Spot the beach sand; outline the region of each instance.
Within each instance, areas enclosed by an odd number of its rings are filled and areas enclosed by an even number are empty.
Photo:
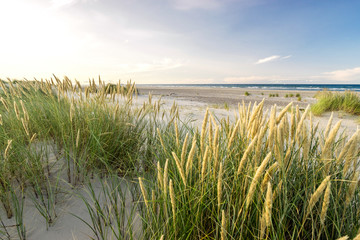
[[[170,87],[160,86],[152,87],[139,85],[137,88],[139,92],[139,102],[143,101],[150,92],[155,97],[162,97],[165,106],[170,105],[175,101],[179,106],[181,110],[181,115],[186,118],[192,118],[193,122],[197,125],[201,124],[202,119],[207,107],[219,118],[228,116],[232,119],[239,103],[245,102],[245,104],[260,102],[265,99],[264,105],[265,109],[272,107],[275,103],[280,110],[291,102],[293,102],[293,106],[299,105],[300,110],[304,110],[309,104],[313,104],[317,101],[315,97],[317,91],[264,90],[260,89],[240,88],[194,87]],[[341,130],[348,135],[352,135],[360,126],[359,117],[340,111],[334,113],[333,124],[341,120],[342,124]],[[314,124],[319,123],[319,129],[325,129],[331,113],[327,112],[319,116],[313,116]],[[270,94],[278,94],[280,97],[269,97]],[[285,97],[286,94],[293,94],[295,97]],[[300,94],[301,101],[294,95]],[[250,96],[245,96],[245,92],[249,92]]]

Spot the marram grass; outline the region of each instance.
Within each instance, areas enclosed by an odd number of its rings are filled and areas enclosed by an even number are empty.
[[[1,81],[0,126],[0,201],[4,211],[0,218],[0,237],[5,239],[16,238],[26,239],[26,229],[23,220],[24,207],[22,197],[31,197],[49,229],[57,224],[58,209],[57,204],[66,187],[85,186],[89,196],[77,195],[66,189],[74,197],[82,200],[91,220],[87,221],[77,215],[79,222],[89,227],[89,239],[334,239],[340,238],[359,239],[360,225],[359,154],[360,130],[349,138],[339,134],[340,123],[333,123],[331,118],[325,132],[313,125],[308,107],[302,114],[297,106],[290,104],[279,114],[275,105],[268,114],[264,109],[264,102],[246,105],[240,104],[233,123],[228,119],[218,119],[207,109],[200,130],[187,124],[179,116],[179,111],[175,102],[170,111],[162,110],[160,100],[156,101],[151,97],[141,107],[133,105],[133,98],[137,92],[135,84],[120,85],[108,85],[99,79],[99,85],[93,79],[86,88],[67,79],[61,80],[55,78],[41,81]],[[10,226],[4,223],[5,218],[11,218],[16,225],[17,237],[11,235]],[[99,177],[99,187],[95,189],[93,181]],[[129,190],[132,201],[126,199]],[[129,184],[123,188],[123,180]]]

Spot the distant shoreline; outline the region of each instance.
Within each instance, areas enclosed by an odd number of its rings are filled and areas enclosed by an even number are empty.
[[[348,90],[353,91],[360,92],[360,84],[137,84],[138,87],[159,87],[164,88],[162,87],[170,88],[175,87],[195,88],[199,87],[204,88],[225,88],[236,89],[240,88],[260,90],[273,90],[306,91],[320,91],[324,90],[335,91],[344,91]]]

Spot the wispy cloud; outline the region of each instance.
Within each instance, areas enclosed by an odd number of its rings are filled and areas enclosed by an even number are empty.
[[[337,70],[329,72],[325,72],[321,74],[323,75],[313,77],[316,78],[332,80],[345,82],[346,81],[360,81],[360,67],[356,67],[354,68],[339,70]]]
[[[273,55],[265,58],[260,59],[256,62],[254,63],[257,64],[261,64],[269,62],[271,62],[282,59],[287,59],[291,57],[291,55],[283,56],[277,55]]]
[[[164,58],[160,60],[155,60],[151,62],[147,63],[126,64],[120,64],[119,68],[121,72],[126,73],[133,73],[150,72],[166,70],[172,69],[180,67],[184,65],[184,61],[176,60],[169,58]]]

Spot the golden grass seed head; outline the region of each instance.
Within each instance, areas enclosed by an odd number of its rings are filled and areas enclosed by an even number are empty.
[[[169,187],[169,191],[171,203],[172,209],[173,217],[174,227],[176,223],[176,203],[174,190],[173,183],[173,182],[170,178]]]
[[[281,111],[276,119],[276,124],[278,124],[282,119],[290,108],[292,107],[293,103],[294,102],[291,102]]]
[[[324,132],[324,139],[327,139],[328,137],[328,135],[330,131],[333,119],[333,117],[334,113],[332,112],[327,124],[327,125]]]
[[[8,143],[6,149],[5,147],[4,155],[4,159],[8,159],[7,158],[9,154],[9,150],[11,149],[12,143],[13,140],[8,140]]]
[[[346,236],[341,237],[336,239],[337,240],[346,240],[350,238],[346,235]]]
[[[273,153],[269,152],[258,168],[250,185],[248,193],[246,197],[246,202],[245,209],[249,209],[248,208],[253,198],[254,192],[255,194],[256,185],[258,184],[259,180],[263,173],[267,165],[271,158],[272,154]]]
[[[341,161],[348,152],[349,149],[353,142],[354,141],[356,141],[358,136],[360,135],[360,130],[358,129],[347,142],[340,153],[337,158],[338,159],[337,163],[340,163]]]
[[[163,188],[164,196],[167,196],[167,192],[168,176],[168,164],[169,160],[167,158],[165,164],[164,168],[163,183]]]
[[[237,170],[237,175],[239,175],[244,167],[249,154],[250,154],[250,153],[253,149],[255,145],[256,142],[257,144],[257,141],[258,135],[256,135],[247,148],[244,153],[244,154],[241,159]]]
[[[342,120],[341,120],[337,122],[337,123],[333,128],[326,139],[325,144],[322,150],[322,158],[325,159],[329,158],[330,156],[331,145],[332,146],[334,142],[338,131],[341,125]]]
[[[31,138],[30,140],[30,144],[31,142],[32,144],[37,136],[37,133],[34,133]]]
[[[219,171],[218,175],[217,188],[217,197],[218,207],[220,210],[222,198],[222,186],[223,170],[223,163],[220,163]]]
[[[20,120],[20,114],[16,101],[15,100],[13,106],[14,104],[14,109],[17,119]]]
[[[8,105],[6,101],[2,96],[0,99],[0,100],[5,108],[6,108],[7,111],[9,111],[9,109]]]
[[[347,207],[348,206],[353,198],[354,195],[357,187],[358,186],[359,176],[359,171],[356,171],[352,179],[347,193],[346,192],[345,207]]]
[[[187,133],[184,140],[182,148],[181,157],[181,166],[184,166],[185,162],[186,153],[187,147],[187,143],[189,135],[189,133]]]
[[[27,136],[30,138],[30,135],[27,123],[24,119],[25,118],[21,118],[22,125],[25,131]]]
[[[186,171],[186,176],[187,178],[192,168],[193,160],[194,154],[195,156],[196,146],[196,135],[195,133],[192,141],[192,146],[191,148],[187,159],[185,173]]]
[[[175,161],[177,167],[181,178],[183,182],[184,186],[186,186],[186,179],[185,174],[181,165],[180,161],[177,156],[173,151],[172,153],[173,157]]]
[[[225,212],[226,211],[222,210],[221,215],[222,216],[221,219],[221,240],[225,240],[226,238],[226,217]]]
[[[325,221],[325,219],[330,202],[331,188],[331,182],[329,181],[326,188],[323,201],[322,207],[320,215],[320,221],[323,225]]]
[[[162,169],[161,168],[159,160],[157,163],[157,180],[160,186],[160,189],[163,190],[163,185],[164,181],[162,173]]]
[[[272,187],[270,182],[268,182],[267,187],[266,197],[265,202],[265,215],[266,225],[267,227],[271,226],[271,220],[272,202],[273,202],[272,195]]]
[[[276,162],[272,164],[266,172],[262,182],[261,184],[261,188],[262,192],[264,192],[268,184],[274,173],[278,168],[278,162]]]
[[[311,212],[313,208],[320,198],[325,189],[327,185],[330,180],[330,176],[327,176],[322,182],[316,190],[312,195],[310,199],[309,203],[306,213],[305,217],[306,216]]]
[[[360,230],[359,228],[357,235],[352,239],[355,240],[360,240]]]
[[[147,195],[146,190],[143,184],[142,179],[140,176],[139,179],[138,177],[141,192],[143,196],[145,205],[148,210],[149,210],[148,202],[148,198]]]
[[[240,120],[238,120],[235,126],[232,131],[231,136],[230,136],[227,148],[228,148],[228,150],[229,152],[232,144],[232,142],[233,142],[238,130],[240,124]]]
[[[176,145],[178,148],[180,144],[179,139],[179,130],[176,118],[174,121],[175,133],[176,141]]]
[[[209,152],[209,148],[207,145],[206,147],[203,159],[202,160],[201,178],[201,182],[205,181],[204,180],[207,167],[208,158]]]
[[[166,151],[167,153],[167,150],[164,143],[162,138],[161,135],[159,128],[157,128],[157,131],[160,142],[162,147],[165,153]]]

